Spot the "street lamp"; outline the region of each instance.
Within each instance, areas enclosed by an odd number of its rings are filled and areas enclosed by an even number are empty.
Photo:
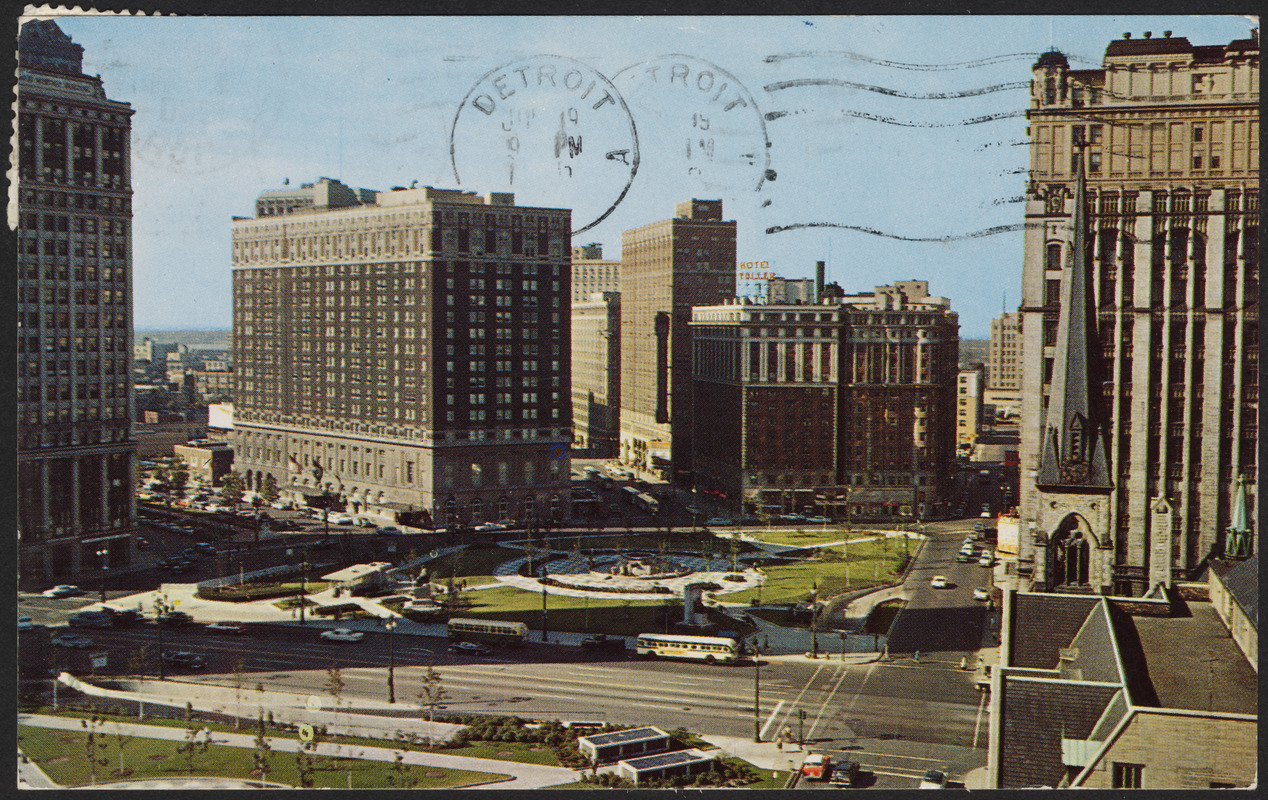
[[[389,666],[388,677],[389,703],[395,703],[394,676],[394,632],[398,622],[393,618],[389,617],[384,623],[384,627],[389,631]]]
[[[759,744],[761,740],[760,703],[760,660],[761,650],[755,639],[753,647],[754,679],[754,736],[753,741]]]
[[[306,587],[306,578],[308,565],[307,560],[307,546],[303,548],[303,558],[301,566],[301,588],[299,596],[299,621],[300,625],[305,625]]]
[[[106,574],[108,570],[108,566],[107,557],[109,553],[108,547],[104,547],[96,551],[96,553],[100,560],[102,572],[100,590],[102,603],[106,603]]]

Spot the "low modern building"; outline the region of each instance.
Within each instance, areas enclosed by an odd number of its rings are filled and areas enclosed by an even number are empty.
[[[999,665],[991,679],[987,779],[989,788],[1211,789],[1252,787],[1257,781],[1257,675],[1198,584],[1188,584],[1185,600],[1180,592],[1155,600],[1102,596],[1005,592]]]
[[[613,457],[617,455],[619,442],[620,382],[620,292],[593,292],[584,301],[572,303],[571,364],[572,375],[573,449],[584,451],[591,457]]]
[[[184,460],[188,467],[190,478],[196,481],[200,480],[210,486],[221,486],[222,478],[233,469],[233,449],[229,443],[204,440],[196,440],[173,446],[174,455]]]
[[[687,776],[710,771],[716,764],[716,757],[708,756],[697,750],[691,749],[627,759],[618,763],[618,774],[638,785],[654,779],[662,779],[679,776]]]
[[[134,427],[138,458],[168,457],[175,454],[175,448],[192,440],[207,439],[208,419],[206,408],[194,408],[183,410],[161,411],[145,411]]]
[[[640,756],[663,752],[670,748],[671,742],[669,735],[659,728],[649,726],[577,737],[578,748],[582,755],[594,763],[602,764],[620,760],[633,756]]]

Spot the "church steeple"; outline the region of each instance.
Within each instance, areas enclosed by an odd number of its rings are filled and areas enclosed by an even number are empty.
[[[1080,143],[1075,182],[1071,245],[1065,259],[1060,294],[1060,310],[1048,410],[1045,418],[1037,483],[1040,488],[1060,490],[1110,490],[1112,486],[1107,465],[1107,438],[1099,408],[1101,378],[1097,354],[1096,317],[1089,285],[1084,154]]]

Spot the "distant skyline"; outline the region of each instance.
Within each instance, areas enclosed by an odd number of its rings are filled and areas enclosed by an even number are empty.
[[[601,221],[573,238],[573,245],[600,242],[606,257],[619,258],[621,231],[671,216],[676,202],[722,198],[725,218],[737,220],[740,262],[766,261],[771,272],[790,278],[812,277],[816,260],[828,261],[828,279],[855,293],[900,279],[928,279],[932,295],[949,297],[966,339],[986,339],[991,318],[1018,305],[1022,252],[1021,217],[1027,159],[1025,115],[1031,66],[1038,54],[1054,46],[1082,69],[1099,65],[1107,43],[1125,33],[1184,36],[1195,44],[1221,44],[1247,36],[1258,20],[1235,16],[803,17],[99,17],[68,15],[54,18],[84,52],[84,72],[101,75],[107,97],[133,105],[134,319],[137,330],[225,330],[231,325],[230,219],[251,214],[258,194],[331,176],[351,186],[382,190],[408,185],[515,192],[517,203],[574,208],[574,228],[587,224],[629,187]],[[543,53],[521,77],[544,65],[612,81],[637,132],[638,169],[630,180],[617,104],[579,117],[584,130],[571,152],[540,137],[575,93],[492,97],[515,84],[493,82],[504,65],[513,72]],[[510,171],[498,127],[508,110],[536,123]],[[740,102],[721,110],[733,90]],[[685,65],[689,87],[673,65]]]

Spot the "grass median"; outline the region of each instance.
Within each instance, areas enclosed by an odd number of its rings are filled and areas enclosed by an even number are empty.
[[[312,774],[315,788],[387,788],[411,785],[417,788],[454,788],[503,779],[504,775],[416,765],[395,765],[391,762],[315,756]],[[187,758],[176,750],[183,742],[124,735],[122,759],[119,753],[119,739],[109,722],[101,727],[101,742],[106,746],[97,748],[97,759],[108,762],[97,766],[95,782],[98,786],[119,780],[170,779],[189,778],[191,774]],[[87,733],[18,725],[17,736],[19,748],[55,782],[64,786],[82,786],[94,782],[86,752]],[[269,768],[266,776],[254,773],[254,748],[213,745],[195,756],[192,776],[266,780],[296,786],[300,781],[295,754],[273,751],[268,754]]]

